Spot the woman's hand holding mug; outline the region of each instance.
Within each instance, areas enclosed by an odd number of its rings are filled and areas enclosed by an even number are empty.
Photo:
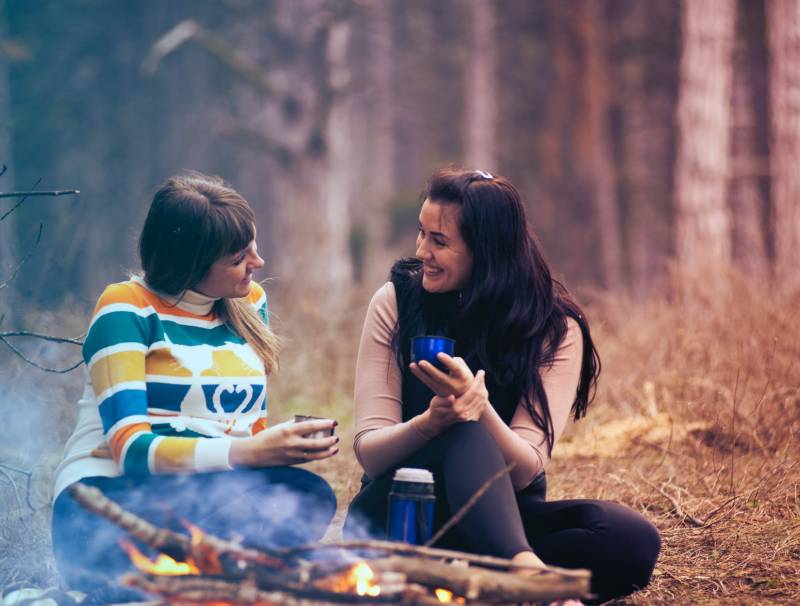
[[[459,357],[452,357],[445,353],[439,352],[436,359],[445,366],[447,372],[441,370],[426,360],[411,363],[409,369],[420,381],[431,389],[437,396],[444,397],[452,395],[458,397],[467,392],[474,381],[475,377],[465,361]]]
[[[445,396],[436,395],[432,399],[428,410],[424,414],[427,428],[433,433],[438,434],[457,422],[478,421],[489,404],[488,391],[485,385],[485,371],[479,370],[467,391],[457,397],[452,394]]]
[[[229,462],[234,467],[264,467],[282,465],[290,465],[324,459],[334,455],[338,452],[339,436],[333,436],[318,438],[309,438],[304,436],[320,431],[334,429],[336,421],[329,419],[321,419],[297,422],[289,421],[268,428],[251,437],[235,439],[230,447]]]

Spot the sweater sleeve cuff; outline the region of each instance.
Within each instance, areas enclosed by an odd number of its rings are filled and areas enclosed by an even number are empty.
[[[230,470],[232,468],[229,462],[229,454],[232,442],[232,438],[228,437],[220,437],[218,438],[211,438],[199,439],[195,452],[195,467],[198,472]]]

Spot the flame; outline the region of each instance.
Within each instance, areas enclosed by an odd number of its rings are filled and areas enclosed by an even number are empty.
[[[351,568],[351,575],[355,583],[356,593],[360,596],[370,596],[375,597],[380,595],[380,586],[375,583],[375,574],[369,566],[364,561],[360,561]]]
[[[438,588],[433,591],[440,602],[447,603],[452,601],[453,596],[453,592],[442,588]]]
[[[217,574],[221,573],[223,569],[217,551],[212,546],[203,544],[206,534],[197,526],[185,520],[181,520],[181,524],[189,531],[192,548],[192,562],[203,574]]]
[[[196,546],[200,544],[205,536],[205,533],[197,526],[185,520],[181,520],[181,524],[189,531],[192,545]]]
[[[140,570],[146,573],[169,576],[173,576],[199,574],[200,570],[190,562],[179,562],[165,554],[159,554],[155,560],[150,559],[139,551],[137,547],[129,541],[123,539],[121,542],[122,549],[129,555],[133,564]]]

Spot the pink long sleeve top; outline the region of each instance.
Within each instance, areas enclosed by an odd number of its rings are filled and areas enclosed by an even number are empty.
[[[401,393],[402,373],[391,347],[391,340],[398,316],[394,285],[389,281],[374,294],[369,306],[362,332],[357,361],[355,383],[355,405],[356,431],[354,446],[356,456],[368,476],[376,477],[409,456],[435,436],[426,430],[424,418],[418,415],[403,423]],[[546,436],[535,424],[524,404],[520,402],[508,426],[491,405],[478,420],[495,439],[507,463],[516,462],[510,478],[516,490],[524,489],[542,469],[548,459]],[[578,323],[569,317],[567,333],[551,365],[540,370],[549,405],[555,441],[562,435],[576,395],[582,363],[582,339]]]

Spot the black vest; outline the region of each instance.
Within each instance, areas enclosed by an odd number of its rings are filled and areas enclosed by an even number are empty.
[[[402,419],[407,421],[425,411],[434,395],[432,391],[411,373],[408,367],[410,356],[410,337],[422,335],[438,335],[456,339],[455,355],[463,357],[474,374],[482,366],[469,355],[469,343],[464,343],[457,329],[460,293],[433,294],[425,292],[421,285],[421,262],[415,259],[404,259],[395,263],[391,271],[390,278],[395,288],[398,311],[398,321],[397,332],[406,322],[412,326],[404,342],[398,343],[400,356],[399,361],[402,373]],[[487,372],[486,383],[490,401],[506,424],[510,423],[518,402],[509,389],[501,386],[489,370],[484,368]]]

